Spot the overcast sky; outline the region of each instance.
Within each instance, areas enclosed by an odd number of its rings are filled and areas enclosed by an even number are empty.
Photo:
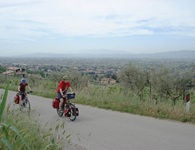
[[[195,0],[0,0],[0,56],[18,55],[38,52],[43,53],[47,52],[52,53],[82,52],[86,50],[91,51],[97,51],[98,49],[127,51],[133,53],[150,53],[167,51],[186,50],[195,50]]]

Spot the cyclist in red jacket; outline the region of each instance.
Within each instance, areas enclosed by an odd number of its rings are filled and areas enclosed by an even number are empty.
[[[62,108],[63,102],[65,97],[66,97],[65,93],[66,95],[66,92],[68,89],[72,92],[73,91],[71,87],[69,80],[68,82],[68,77],[67,76],[63,76],[63,80],[61,80],[58,86],[56,92],[57,90],[57,95],[60,100],[59,107],[59,109],[63,111]],[[66,98],[65,103],[67,103],[67,99]]]

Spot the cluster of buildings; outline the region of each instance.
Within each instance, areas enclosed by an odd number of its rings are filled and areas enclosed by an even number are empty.
[[[119,71],[119,69],[117,68],[111,68],[89,67],[83,67],[79,66],[81,67],[74,67],[74,68],[83,74],[90,75],[94,77],[94,78],[98,78],[100,83],[103,84],[112,84],[116,83],[116,79],[115,79],[111,77]],[[41,71],[45,73],[50,73],[58,71],[64,68],[63,66],[56,66],[50,65],[52,66],[46,65],[38,65],[26,66],[26,64],[24,69],[23,67],[25,66],[17,66],[18,67],[13,66],[9,67],[9,66],[6,67],[6,71],[2,73],[5,75],[19,75],[26,76],[28,74],[25,68],[27,68],[29,70],[32,72]]]
[[[26,69],[22,68],[14,67],[7,67],[5,72],[2,73],[5,75],[19,75],[26,76],[27,74]]]

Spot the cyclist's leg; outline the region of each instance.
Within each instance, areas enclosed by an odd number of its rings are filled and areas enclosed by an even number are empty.
[[[62,107],[64,100],[61,94],[58,92],[57,95],[60,100],[59,105],[59,109],[63,110],[62,109]]]
[[[23,105],[24,100],[25,96],[24,98],[24,93],[22,92],[20,92],[20,98],[21,96],[20,101],[20,106],[23,107],[24,103]]]
[[[63,107],[64,99],[62,98],[60,98],[59,109],[61,109],[62,111]]]
[[[21,95],[21,100],[24,100],[25,98],[25,92],[22,92]]]
[[[68,99],[66,97],[65,101],[65,105],[67,109],[69,107],[68,103]]]

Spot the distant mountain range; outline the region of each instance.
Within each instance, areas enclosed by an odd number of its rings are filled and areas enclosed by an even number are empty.
[[[161,52],[157,53],[153,53],[147,54],[149,53],[135,54],[123,51],[109,50],[96,50],[94,51],[82,51],[82,53],[75,53],[77,52],[71,53],[65,53],[61,54],[53,53],[39,53],[29,54],[21,56],[19,57],[43,58],[64,58],[62,57],[71,58],[135,58],[135,59],[137,58],[142,59],[140,58],[158,59],[194,59],[195,61],[195,50],[187,50],[175,51]]]
[[[82,52],[68,52],[59,54],[55,53],[37,53],[24,55],[22,56],[29,57],[50,57],[48,58],[52,57],[54,58],[63,57],[67,57],[71,58],[73,57],[78,58],[82,57],[80,58],[111,58],[115,57],[113,58],[127,57],[133,55],[133,54],[128,52],[116,50],[111,50],[105,49],[107,50],[100,49],[102,50],[82,50]]]
[[[147,58],[162,59],[195,59],[195,50],[182,50],[180,51],[172,51],[164,52],[149,54],[142,54],[136,56],[139,58]]]

